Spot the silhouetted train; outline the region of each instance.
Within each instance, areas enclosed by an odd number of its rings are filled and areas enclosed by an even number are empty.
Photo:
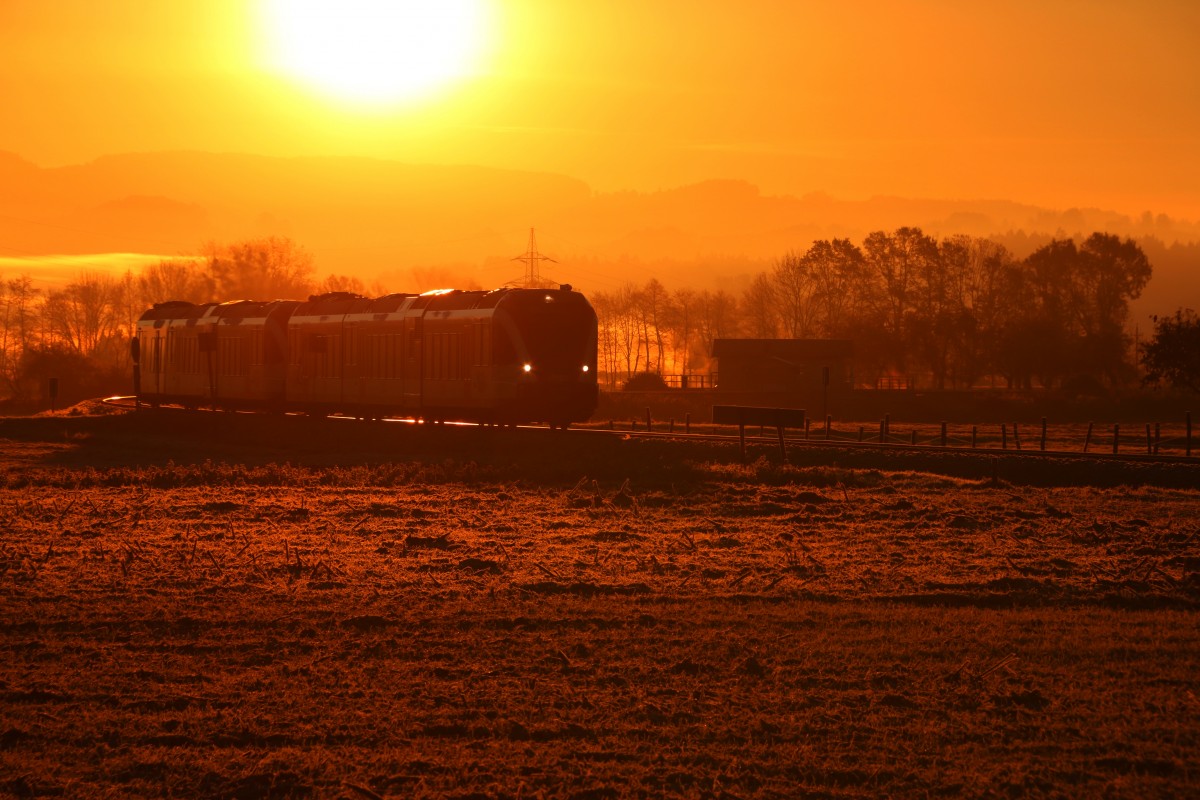
[[[597,317],[586,297],[565,285],[555,289],[442,290],[420,294],[391,294],[374,300],[342,291],[310,297],[308,301],[239,302],[200,304],[176,301],[157,304],[140,317],[132,344],[136,395],[146,404],[339,414],[370,418],[391,417],[507,423],[546,422],[558,427],[588,419],[597,406]]]

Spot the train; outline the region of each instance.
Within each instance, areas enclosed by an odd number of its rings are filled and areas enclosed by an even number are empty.
[[[349,291],[310,296],[308,300],[238,301],[221,303],[161,302],[140,316],[130,345],[137,402],[144,405],[352,416],[366,419],[407,418],[432,422],[463,421],[490,424],[546,424],[558,428],[588,420],[597,407],[597,316],[587,298],[568,284],[551,289],[439,290],[422,293],[395,293],[372,299]]]

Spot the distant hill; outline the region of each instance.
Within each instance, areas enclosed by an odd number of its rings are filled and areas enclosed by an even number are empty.
[[[1052,210],[1008,201],[911,199],[890,197],[843,201],[818,193],[801,196],[764,196],[751,183],[723,179],[653,192],[594,193],[585,183],[567,176],[460,165],[424,165],[351,157],[287,158],[196,152],[110,155],[82,165],[43,169],[7,152],[0,155],[0,257],[112,252],[193,253],[206,241],[226,242],[274,234],[287,235],[314,253],[319,271],[397,282],[418,274],[467,278],[487,287],[521,276],[523,266],[510,260],[524,250],[530,226],[536,226],[542,251],[558,259],[545,270],[554,277],[599,290],[657,275],[668,287],[734,285],[790,250],[804,250],[814,238],[847,237],[859,242],[869,231],[911,225],[936,235],[996,236],[1022,255],[1049,239],[1101,230],[1159,243],[1158,275],[1147,294],[1200,305],[1200,264],[1195,263],[1200,224],[1147,214],[1137,219],[1098,209]]]

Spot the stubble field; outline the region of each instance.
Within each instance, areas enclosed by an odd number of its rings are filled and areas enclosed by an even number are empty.
[[[0,419],[0,796],[273,798],[472,797],[1179,797],[1200,791],[1200,630],[1200,494],[1193,466],[1151,468],[891,457],[812,449],[785,466],[768,446],[742,466],[735,446],[630,440],[581,432],[441,430],[235,415],[182,418],[140,414]]]

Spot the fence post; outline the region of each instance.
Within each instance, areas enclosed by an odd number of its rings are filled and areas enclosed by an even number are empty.
[[[1047,418],[1043,417],[1041,421],[1041,430],[1040,451],[1046,451],[1047,427]]]
[[[971,429],[971,448],[976,450],[977,446],[977,426],[973,425]]]
[[[1005,423],[1001,423],[1001,431],[1002,449],[1007,450],[1007,428]]]
[[[917,430],[914,428],[911,432],[911,444],[916,446],[917,442]]]
[[[690,412],[687,412],[685,416],[685,433],[690,434],[690,419],[691,417]]]
[[[1189,410],[1186,414],[1186,426],[1185,449],[1185,455],[1190,458],[1191,454],[1192,424],[1191,413]]]
[[[1119,454],[1119,443],[1120,427],[1119,423],[1114,423],[1113,430],[1113,446],[1112,450],[1113,454]]]
[[[1088,428],[1086,433],[1084,447],[1083,452],[1086,454],[1088,450],[1093,431],[1094,422],[1089,422]]]
[[[885,422],[881,419],[879,430],[879,440],[882,445],[885,441],[886,431],[886,427]]]
[[[825,434],[825,439],[828,440],[831,438],[831,415],[826,415]]]
[[[1145,430],[1146,428],[1146,437],[1147,455],[1153,455],[1153,443],[1151,427],[1150,423],[1146,423]]]
[[[804,437],[806,441],[809,440],[809,436],[810,422],[807,415],[804,422]],[[782,425],[780,431],[781,443],[782,441]],[[781,450],[782,448],[782,442],[781,444]],[[786,460],[786,453],[785,458]]]
[[[652,425],[651,410],[648,406],[646,409],[646,427],[648,432],[652,430]]]
[[[864,437],[865,429],[863,426],[859,426],[859,433],[858,440],[860,443],[864,441]]]

